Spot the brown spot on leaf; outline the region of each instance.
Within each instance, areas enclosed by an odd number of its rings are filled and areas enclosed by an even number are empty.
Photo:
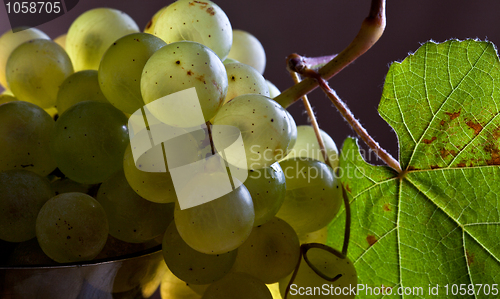
[[[378,240],[377,239],[374,235],[369,235],[366,237],[367,243],[368,241],[369,246],[373,246]]]
[[[434,169],[441,168],[437,165],[431,165],[430,168],[432,169]]]
[[[466,161],[464,161],[460,162],[458,165],[457,163],[457,167],[466,167],[467,165],[466,166]]]
[[[417,169],[413,166],[408,166],[407,169],[409,171],[415,170]]]
[[[475,135],[478,135],[480,133],[483,128],[483,126],[482,125],[478,123],[474,123],[473,121],[470,121],[466,122],[467,125],[468,126],[473,129],[474,129],[475,133]]]
[[[466,249],[466,253],[467,263],[469,267],[472,263],[474,263],[474,261],[475,255],[467,250]]]
[[[449,117],[450,115],[450,120],[453,120],[460,116],[461,112],[461,110],[457,111],[459,112],[452,112],[454,113],[446,112],[445,112]]]
[[[433,137],[429,140],[430,139],[425,139],[422,141],[426,144],[430,144],[438,138],[434,136],[435,137]]]
[[[451,154],[453,156],[457,155],[455,150],[450,150],[443,148],[441,150],[440,148],[440,153],[442,158],[444,159],[445,158]]]
[[[446,120],[442,120],[440,123],[441,126],[444,126],[446,122],[444,121]]]
[[[387,212],[392,211],[389,204],[387,203],[383,205],[383,210]]]
[[[491,159],[486,161],[487,165],[500,165],[500,151],[497,145],[496,144],[488,143],[484,148],[485,151],[490,153],[491,155]]]

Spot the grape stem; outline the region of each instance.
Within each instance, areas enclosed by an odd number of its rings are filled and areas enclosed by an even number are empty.
[[[385,0],[372,0],[371,6],[369,14],[364,20],[358,33],[351,43],[341,52],[333,58],[332,60],[322,67],[318,71],[322,78],[330,79],[355,60],[362,55],[376,43],[385,29],[386,23]],[[312,78],[306,78],[306,79],[282,92],[274,100],[286,108],[313,90],[318,87],[318,82]],[[317,61],[311,58],[302,58],[302,62],[313,68]],[[288,57],[293,58],[294,54]]]
[[[303,103],[308,115],[309,121],[311,124],[313,128],[323,157],[326,164],[331,166],[333,169],[333,167],[330,163],[324,142],[320,132],[320,129],[316,118],[307,96],[308,95],[304,95],[302,98]],[[290,74],[293,80],[296,84],[301,82],[301,80],[297,72],[291,71],[290,70]]]

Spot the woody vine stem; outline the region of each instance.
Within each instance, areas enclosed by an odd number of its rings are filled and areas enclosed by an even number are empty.
[[[337,74],[356,59],[362,55],[376,43],[382,34],[386,25],[385,0],[372,0],[369,15],[365,18],[357,35],[349,45],[341,52],[337,55],[311,58],[301,56],[297,54],[292,54],[287,57],[287,67],[289,71],[297,73],[305,77],[303,81],[297,78],[293,80],[297,83],[281,93],[275,100],[286,108],[319,86],[326,94],[344,118],[360,137],[375,153],[384,163],[398,172],[402,172],[399,162],[384,149],[369,135],[367,131],[354,116],[347,106],[328,85],[327,80],[331,78]],[[319,129],[307,99],[303,99],[304,103],[310,119],[315,130],[323,154],[325,149],[319,134]],[[321,66],[317,71],[314,69]]]

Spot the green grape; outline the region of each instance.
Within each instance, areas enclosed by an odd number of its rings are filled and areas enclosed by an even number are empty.
[[[207,254],[197,251],[192,248],[182,239],[177,230],[175,223],[171,223],[167,229],[164,236],[162,247],[163,256],[168,267],[175,276],[189,284],[207,284],[215,282],[225,276],[231,269],[236,258],[237,250],[232,251],[220,254]]]
[[[254,36],[246,31],[240,30],[233,30],[233,41],[231,49],[228,55],[228,57],[236,60],[240,62],[251,66],[257,70],[261,74],[263,74],[265,69],[266,63],[266,55],[263,47],[259,40]]]
[[[226,63],[224,65],[226,69],[228,81],[228,89],[226,97],[224,103],[228,102],[237,96],[247,94],[258,94],[266,96],[269,96],[269,89],[263,76],[259,73],[252,67],[242,63]]]
[[[148,22],[143,31],[145,33],[154,34],[154,29],[156,25],[157,20],[167,7],[168,6],[166,6],[162,8],[155,13],[149,22]]]
[[[235,63],[239,63],[240,62],[236,60],[231,58],[227,58],[223,60],[223,64]]]
[[[168,271],[164,275],[161,282],[160,288],[161,298],[164,299],[200,299],[201,295],[198,294],[189,287],[187,283],[177,278],[174,274]]]
[[[122,170],[120,170],[109,179],[102,183],[100,187],[96,198],[105,210],[109,224],[109,234],[114,237],[120,240],[131,243],[142,243],[153,239],[163,233],[173,219],[174,203],[164,204],[154,203],[143,198],[136,194],[127,181]]]
[[[324,162],[323,154],[321,152],[319,144],[317,140],[316,135],[312,126],[308,125],[297,126],[297,135],[296,142],[290,153],[284,158],[287,159],[298,157],[310,158],[318,160]],[[339,161],[338,154],[338,150],[334,141],[327,133],[320,129],[320,133],[322,137],[323,141],[330,164],[334,169],[338,166]]]
[[[272,299],[272,296],[267,286],[263,282],[256,278],[245,273],[231,273],[220,280],[210,285],[206,290],[202,298],[203,299],[232,299],[236,298],[241,299],[253,299],[257,298],[262,299]]]
[[[226,126],[233,126],[240,130],[245,149],[247,165],[239,165],[251,169],[257,169],[269,166],[277,161],[286,155],[291,138],[292,128],[285,109],[273,100],[265,96],[251,94],[239,96],[224,105],[222,109],[218,112],[213,121],[213,140],[216,148],[224,150],[229,161],[241,160],[240,155],[240,151],[233,151],[226,148],[234,142],[234,135],[226,133]]]
[[[74,65],[75,71],[90,69],[97,70],[101,59],[104,53],[117,39],[128,34],[139,32],[139,28],[132,18],[123,12],[112,8],[98,8],[89,10],[79,16],[71,25],[67,33],[66,44],[66,50]]]
[[[270,95],[268,95],[272,98],[274,98],[280,94],[281,94],[281,92],[273,83],[266,79],[266,82],[268,86]]]
[[[192,284],[188,284],[188,287],[198,294],[198,295],[203,296],[203,295],[208,287],[211,285],[209,284],[200,285]]]
[[[57,96],[56,106],[59,114],[63,113],[73,105],[83,101],[92,100],[107,103],[108,101],[101,91],[98,80],[98,72],[95,70],[83,70],[75,73],[69,76],[60,86]]]
[[[38,175],[34,172],[23,170],[9,170],[0,172],[0,239],[10,242],[23,242],[35,237],[35,222],[39,211],[42,207],[54,194],[47,179]]]
[[[313,159],[297,157],[280,162],[281,167],[286,177],[286,192],[285,199],[281,207],[276,216],[288,222],[295,230],[299,234],[316,231],[326,226],[335,216],[339,210],[342,203],[342,193],[339,181],[330,167],[323,163]]]
[[[56,162],[50,152],[50,140],[55,128],[54,120],[41,108],[33,104],[22,101],[14,101],[0,105],[0,145],[0,171],[12,169],[23,169],[32,171],[45,177],[56,168]]]
[[[142,107],[144,103],[141,95],[140,84],[141,77],[144,66],[153,53],[167,44],[164,41],[150,34],[144,33],[136,33],[124,36],[113,43],[103,55],[99,68],[99,82],[101,90],[112,105],[124,112],[131,114]]]
[[[168,44],[185,40],[197,42],[202,44],[213,50],[222,61],[228,56],[232,43],[232,28],[229,19],[221,8],[211,1],[203,1],[179,0],[169,5],[158,18],[154,30],[154,34],[164,40]]]
[[[66,40],[67,34],[65,33],[63,34],[62,34],[55,38],[54,41],[55,42],[58,44],[64,49],[66,48]]]
[[[14,101],[18,101],[19,100],[12,95],[6,94],[2,93],[4,94],[0,94],[0,105],[6,103]]]
[[[11,54],[6,65],[6,77],[10,89],[19,100],[33,103],[43,108],[48,108],[53,107],[56,103],[57,95],[59,87],[66,78],[73,73],[73,67],[69,57],[64,50],[56,43],[50,40],[36,39],[24,43],[17,47]]]
[[[130,145],[128,146],[125,152],[123,164],[124,173],[129,184],[138,195],[150,201],[158,203],[166,203],[175,202],[177,198],[171,176],[169,172],[147,172],[140,169],[144,165],[140,163],[138,168],[134,162]],[[156,151],[162,148],[160,147],[155,147],[155,148],[147,152],[141,157],[142,159],[141,163],[143,163],[148,160],[151,160],[151,163],[158,163],[156,159],[157,155],[152,155]],[[148,159],[150,155],[152,159]]]
[[[286,276],[294,270],[300,255],[300,247],[299,240],[296,233],[290,225],[281,219],[275,217],[261,226],[254,227],[249,237],[238,249],[238,254],[232,271],[247,273],[259,279],[267,284],[275,283]]]
[[[334,296],[336,298],[355,298],[355,294],[348,294],[348,290],[355,288],[358,282],[357,275],[354,265],[347,257],[341,258],[341,253],[334,254],[318,248],[311,248],[307,253],[307,257],[311,264],[325,276],[332,278],[342,275],[336,281],[331,282],[321,277],[305,262],[304,258],[302,258],[297,275],[291,285],[287,298],[330,298]],[[281,280],[279,285],[281,294],[284,298],[286,288],[291,278],[291,273],[289,276]],[[324,292],[322,296],[320,290]]]
[[[326,244],[328,235],[328,226],[326,226],[316,231],[300,234],[298,235],[300,243],[302,244],[307,243],[315,243]]]
[[[30,40],[37,39],[43,39],[50,40],[50,37],[43,32],[36,28],[28,28],[21,31],[15,32],[15,33],[11,30],[4,33],[0,38],[0,83],[4,88],[9,89],[5,73],[7,61],[9,57],[13,50],[23,43]]]
[[[228,252],[237,248],[244,242],[249,235],[252,229],[255,215],[253,205],[250,194],[243,184],[230,193],[203,204],[186,209],[181,210],[177,202],[174,214],[175,223],[179,233],[184,241],[195,250],[208,254],[220,254]],[[227,180],[227,173],[202,173],[197,175],[187,184],[184,192],[194,191],[195,193],[197,188],[210,187],[203,185],[210,184],[213,180],[214,174],[219,181]]]
[[[95,101],[84,101],[73,106],[58,118],[52,138],[51,151],[56,160],[58,168],[68,177],[77,182],[87,184],[96,184],[104,181],[123,167],[123,156],[129,141],[126,116],[120,111],[108,103],[103,103]]]
[[[275,163],[268,167],[256,170],[250,170],[247,178],[244,183],[251,195],[255,212],[255,217],[254,226],[262,225],[272,219],[278,211],[283,203],[286,191],[285,178],[283,171],[278,163]]]
[[[226,72],[223,64],[214,52],[202,44],[188,41],[183,41],[167,45],[155,52],[145,65],[141,79],[141,91],[143,99],[154,116],[164,123],[177,127],[192,127],[206,122],[212,118],[222,105],[227,92],[228,84]],[[192,87],[196,88],[197,99],[177,98],[167,102],[155,101],[163,97]]]
[[[53,181],[51,181],[51,186],[54,191],[55,191],[55,195],[58,195],[64,193],[76,192],[85,193],[89,194],[88,193],[93,185],[86,184],[82,184],[71,180],[72,179],[66,178],[60,178]]]
[[[296,123],[293,117],[288,111],[289,110],[285,110],[287,114],[288,118],[288,120],[292,129],[290,135],[291,136],[290,139],[291,139],[288,147],[286,157],[292,151],[296,143],[298,132],[298,128],[296,125]]]
[[[267,286],[269,289],[271,293],[273,299],[282,299],[279,288],[279,283],[275,283],[273,284],[267,284]]]
[[[46,202],[41,209],[36,220],[36,236],[43,251],[52,259],[60,263],[75,262],[91,260],[97,256],[104,246],[107,239],[109,228],[105,212],[101,205],[95,199],[88,195],[81,193],[75,192],[57,195]]]

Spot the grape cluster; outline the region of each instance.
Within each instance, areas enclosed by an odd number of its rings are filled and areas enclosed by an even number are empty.
[[[53,41],[38,29],[26,29],[18,33],[8,32],[0,37],[0,82],[7,90],[0,98],[0,239],[8,243],[19,243],[2,263],[8,265],[47,263],[47,257],[58,263],[74,263],[121,254],[161,243],[168,271],[161,291],[165,298],[188,298],[272,298],[271,291],[284,294],[292,273],[302,258],[301,243],[326,243],[326,227],[340,209],[342,189],[333,169],[338,166],[337,149],[332,139],[322,131],[330,164],[325,164],[312,127],[296,125],[292,116],[273,99],[280,91],[263,77],[265,53],[259,41],[246,31],[233,30],[227,17],[218,5],[209,1],[179,0],[157,12],[142,33],[134,20],[124,13],[110,8],[100,8],[87,11],[75,20],[65,35]],[[295,283],[304,287],[322,285],[317,268],[326,275],[349,274],[340,278],[339,285],[356,284],[355,270],[347,259],[312,251],[310,260],[302,262]],[[228,173],[244,169],[245,181],[232,180],[230,191],[204,203],[187,208],[181,208],[180,200],[214,188],[212,182],[227,180]],[[194,108],[178,97],[166,104],[159,99],[191,88],[195,88],[199,103]],[[194,165],[203,158],[207,162],[183,178],[184,186],[179,186],[173,171],[184,165]],[[175,129],[175,139],[160,143],[152,130],[156,126]],[[19,250],[34,250],[39,258],[19,259]],[[149,121],[142,132],[134,131],[147,112]],[[130,136],[144,136],[145,144],[132,144]],[[137,146],[150,146],[138,159]],[[238,136],[242,141],[241,146],[231,148]],[[238,157],[242,146],[245,158]],[[144,244],[140,248],[124,244]],[[201,110],[201,117],[190,117]]]

